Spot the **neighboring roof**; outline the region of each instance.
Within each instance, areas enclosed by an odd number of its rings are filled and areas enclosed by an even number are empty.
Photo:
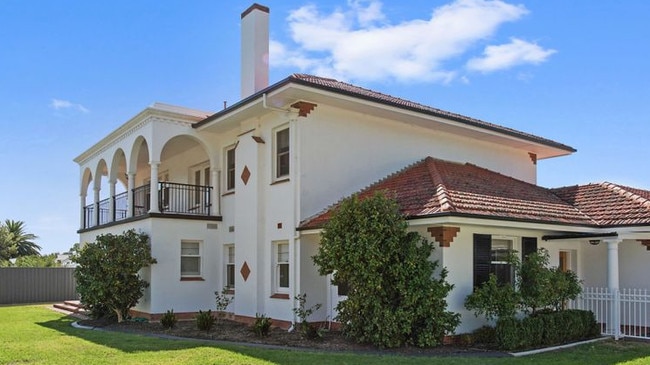
[[[414,111],[428,115],[443,118],[467,125],[514,137],[570,152],[576,152],[574,148],[552,140],[530,134],[469,117],[435,108],[360,87],[333,79],[304,74],[293,74],[283,80],[276,83],[205,119],[194,125],[196,129],[227,114],[231,113],[266,94],[292,83],[332,92],[382,104],[410,111]]]
[[[469,163],[463,164],[428,157],[362,190],[358,195],[363,198],[381,190],[396,199],[401,211],[408,219],[413,219],[449,215],[548,223],[578,225],[585,226],[596,226],[597,222],[555,194],[551,190],[518,180]],[[306,220],[300,225],[300,229],[310,229],[321,228],[331,215],[332,211],[336,209],[336,205]]]
[[[551,189],[551,191],[564,200],[589,216],[600,226],[606,227],[615,226],[642,225],[650,224],[650,191],[628,187],[607,182],[584,185],[580,185]]]

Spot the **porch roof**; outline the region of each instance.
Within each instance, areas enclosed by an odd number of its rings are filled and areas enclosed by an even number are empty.
[[[599,226],[604,227],[638,225],[645,225],[650,224],[650,191],[625,186],[607,182],[580,185],[551,189],[552,192],[581,211],[590,216]]]
[[[621,225],[650,224],[650,203],[642,194],[650,196],[650,192],[637,189],[627,188],[608,183],[556,189],[547,189],[468,163],[463,164],[428,157],[371,185],[358,193],[361,199],[382,190],[396,199],[402,213],[409,219],[426,218],[440,216],[468,216],[480,218],[582,226],[596,228]],[[301,222],[300,230],[322,228],[336,208],[338,203]]]

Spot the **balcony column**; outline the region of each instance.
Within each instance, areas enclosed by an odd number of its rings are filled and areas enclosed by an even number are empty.
[[[116,180],[109,180],[109,197],[110,195],[109,202],[109,222],[114,222],[115,220],[115,196],[116,184]]]
[[[101,188],[99,187],[94,187],[94,196],[93,209],[92,226],[96,226],[99,225],[99,217],[100,213],[99,210],[100,192]]]
[[[151,161],[150,164],[151,169],[150,182],[150,208],[149,213],[160,213],[159,206],[158,183],[158,170],[160,162],[156,161]]]
[[[135,173],[128,172],[127,177],[127,218],[129,218],[133,216],[134,206],[133,198],[134,199],[133,191],[135,188]]]
[[[86,222],[86,208],[85,210],[86,202],[86,193],[81,193],[80,196],[80,227],[81,229],[88,228],[85,226]]]
[[[211,198],[211,206],[210,215],[215,216],[219,216],[221,211],[220,206],[220,201],[219,180],[219,176],[218,172],[216,168],[211,168],[211,183],[212,187]]]

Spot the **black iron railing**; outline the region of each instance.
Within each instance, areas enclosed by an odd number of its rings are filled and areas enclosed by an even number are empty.
[[[209,216],[211,212],[211,201],[212,187],[168,182],[159,182],[158,189],[159,212],[163,214],[194,215]],[[86,205],[83,210],[84,218],[84,229],[126,219],[129,206],[131,210],[131,217],[145,216],[151,209],[150,185],[147,184],[133,189],[133,203],[128,205],[128,191],[116,195],[112,198],[99,201],[97,211],[94,204]],[[113,204],[113,215],[111,216],[110,204]]]

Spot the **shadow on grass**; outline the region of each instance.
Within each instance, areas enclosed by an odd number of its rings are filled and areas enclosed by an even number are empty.
[[[425,357],[383,356],[379,354],[364,354],[310,351],[294,349],[274,349],[226,343],[207,340],[183,339],[172,339],[131,333],[73,328],[71,324],[78,319],[71,317],[62,317],[55,320],[37,323],[38,325],[103,346],[107,346],[126,353],[134,353],[181,350],[201,348],[211,348],[278,364],[320,363],[370,363],[393,364],[397,363],[428,364],[467,364],[479,359],[476,357],[453,356]],[[493,358],[485,357],[478,361],[487,364],[516,364],[529,363],[532,359],[537,364],[578,363],[593,363],[595,358],[599,364],[612,365],[628,361],[650,361],[650,343],[633,341],[606,341],[597,343],[584,345],[571,349],[519,358]]]

